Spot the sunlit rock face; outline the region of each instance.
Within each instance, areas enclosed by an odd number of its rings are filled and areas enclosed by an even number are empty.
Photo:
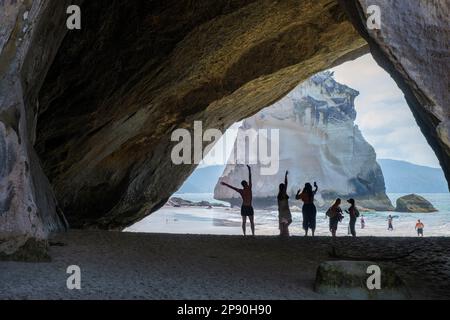
[[[385,193],[384,179],[380,168],[376,161],[376,155],[373,148],[369,145],[354,122],[356,115],[354,100],[359,92],[336,82],[328,71],[314,76],[296,88],[280,101],[245,120],[238,134],[237,140],[242,139],[250,128],[264,134],[264,130],[279,129],[279,169],[275,175],[265,175],[261,168],[269,166],[259,163],[253,166],[253,185],[254,205],[262,207],[275,205],[279,182],[283,182],[285,170],[289,170],[289,193],[293,201],[297,189],[303,188],[305,182],[317,181],[319,187],[318,206],[327,206],[337,197],[346,198],[352,197],[358,200],[358,206],[380,210],[389,210],[393,208]],[[248,149],[247,157],[236,149],[246,145],[236,143],[230,159],[239,165],[230,164],[226,167],[223,176],[220,180],[239,186],[241,180],[247,179],[247,169],[241,164],[258,157],[251,157]],[[215,198],[231,202],[235,204],[240,203],[239,195],[218,183],[215,189]],[[271,158],[276,159],[272,153]],[[269,139],[273,139],[269,133]]]

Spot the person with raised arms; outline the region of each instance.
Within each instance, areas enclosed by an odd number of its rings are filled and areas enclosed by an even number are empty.
[[[242,228],[244,236],[246,235],[246,225],[247,217],[249,218],[251,226],[252,235],[255,236],[254,217],[254,210],[252,206],[252,182],[251,169],[249,165],[247,165],[249,177],[249,181],[243,180],[240,185],[244,188],[240,189],[223,182],[220,184],[232,189],[240,194],[242,198],[241,214],[242,220]]]
[[[292,217],[289,206],[289,197],[287,193],[288,181],[288,171],[286,171],[285,176],[284,183],[279,184],[279,192],[277,196],[278,207],[279,221],[280,236],[284,237],[289,235],[289,226],[292,222]]]
[[[303,228],[305,231],[305,236],[309,235],[308,234],[308,230],[311,229],[313,238],[315,233],[316,223],[316,218],[317,210],[314,203],[314,197],[318,190],[317,182],[314,182],[314,191],[310,183],[306,183],[303,192],[300,188],[296,195],[296,199],[303,201],[302,211],[303,219]]]

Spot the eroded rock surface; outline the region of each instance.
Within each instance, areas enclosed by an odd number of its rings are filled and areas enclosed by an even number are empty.
[[[36,0],[37,1],[2,1],[0,11],[0,192],[0,259],[12,258],[26,260],[28,255],[32,261],[40,256],[46,258],[46,238],[49,231],[63,230],[66,225],[62,212],[58,209],[52,189],[41,167],[33,147],[35,136],[36,112],[38,108],[37,93],[65,32],[64,28],[54,30],[54,24],[64,23],[64,14],[68,1],[53,2]]]
[[[194,168],[194,165],[173,165],[170,156],[174,143],[170,143],[171,132],[178,128],[192,128],[194,120],[203,121],[203,128],[218,128],[222,131],[236,121],[249,116],[282,97],[300,82],[366,45],[347,20],[336,1],[209,1],[187,1],[89,1],[82,6],[83,18],[83,30],[67,34],[40,93],[40,108],[36,148],[66,216],[73,227],[96,225],[107,228],[119,228],[129,225],[162,206]]]
[[[319,190],[316,200],[319,207],[329,207],[337,197],[345,199],[352,197],[356,199],[359,206],[377,210],[393,210],[392,204],[386,195],[383,174],[377,162],[374,149],[364,138],[355,123],[356,113],[354,101],[360,92],[336,82],[330,72],[323,72],[312,77],[298,86],[285,97],[273,105],[264,109],[252,117],[245,119],[238,133],[233,152],[221,178],[215,188],[215,198],[237,205],[241,203],[240,195],[219,183],[223,181],[236,186],[240,186],[240,181],[247,178],[247,168],[241,164],[255,160],[252,165],[253,179],[253,204],[258,207],[269,207],[277,204],[276,199],[279,183],[283,182],[285,171],[289,169],[289,182],[288,193],[293,204],[297,190],[303,187],[306,182],[318,181]],[[277,145],[279,149],[273,151],[280,159],[271,156],[275,173],[265,174],[271,166],[262,163],[265,157],[257,154],[257,138],[261,139],[266,131],[269,138],[268,145]],[[252,150],[244,143],[245,139],[250,139],[256,149]],[[275,139],[270,133],[278,129],[278,135]],[[258,137],[251,137],[251,132],[259,132]]]

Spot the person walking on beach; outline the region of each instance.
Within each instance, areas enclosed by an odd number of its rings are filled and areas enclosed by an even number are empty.
[[[342,209],[340,208],[341,200],[339,197],[332,206],[327,210],[326,214],[329,218],[329,228],[332,234],[332,237],[336,237],[336,232],[338,227],[338,223],[342,220],[343,216],[342,215]]]
[[[388,229],[389,231],[393,231],[394,230],[393,225],[393,218],[390,214],[388,217]]]
[[[415,228],[417,232],[418,236],[422,236],[423,238],[423,233],[424,225],[420,220],[420,219],[416,222]]]
[[[241,183],[243,189],[236,188],[222,181],[221,184],[230,188],[234,190],[240,194],[242,198],[241,214],[242,220],[242,228],[244,236],[246,235],[246,225],[247,217],[249,218],[251,226],[252,235],[255,236],[254,217],[254,210],[252,206],[252,184],[251,169],[249,165],[247,165],[249,177],[249,181],[248,182],[244,180]]]
[[[299,190],[296,195],[297,200],[301,199],[304,203],[302,208],[303,222],[303,228],[305,231],[305,236],[309,235],[308,234],[308,229],[311,229],[312,233],[312,236],[314,236],[316,225],[316,215],[317,211],[314,202],[314,197],[318,190],[317,182],[314,182],[315,191],[314,192],[310,183],[306,183],[303,191]]]
[[[365,222],[364,217],[362,214],[360,220],[361,225],[361,229],[364,229],[365,227]]]
[[[349,227],[349,231],[353,237],[356,237],[356,233],[355,226],[357,218],[358,216],[359,218],[359,212],[355,205],[355,200],[352,198],[346,201],[351,205],[349,209],[345,211],[349,214],[350,218]]]
[[[279,192],[277,198],[278,205],[279,221],[280,236],[284,237],[289,236],[289,226],[292,222],[292,217],[289,206],[289,197],[287,193],[288,181],[288,171],[286,171],[285,176],[284,183],[279,184]]]

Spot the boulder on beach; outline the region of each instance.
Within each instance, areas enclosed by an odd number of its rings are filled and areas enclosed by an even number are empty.
[[[166,204],[167,206],[180,207],[226,207],[224,204],[220,203],[211,203],[207,201],[194,202],[177,197],[171,197]]]
[[[319,293],[341,298],[358,299],[407,299],[409,294],[402,280],[391,267],[368,261],[327,261],[320,264],[317,270],[315,284],[315,291]],[[369,277],[374,276],[374,271],[369,268],[371,266],[379,267],[380,277],[380,284],[379,289],[375,288],[369,290],[368,282],[373,283]]]
[[[414,194],[410,194],[405,196],[398,198],[396,204],[396,210],[394,211],[401,212],[410,212],[415,213],[413,212],[421,213],[434,212],[438,211],[430,202],[421,196]]]

